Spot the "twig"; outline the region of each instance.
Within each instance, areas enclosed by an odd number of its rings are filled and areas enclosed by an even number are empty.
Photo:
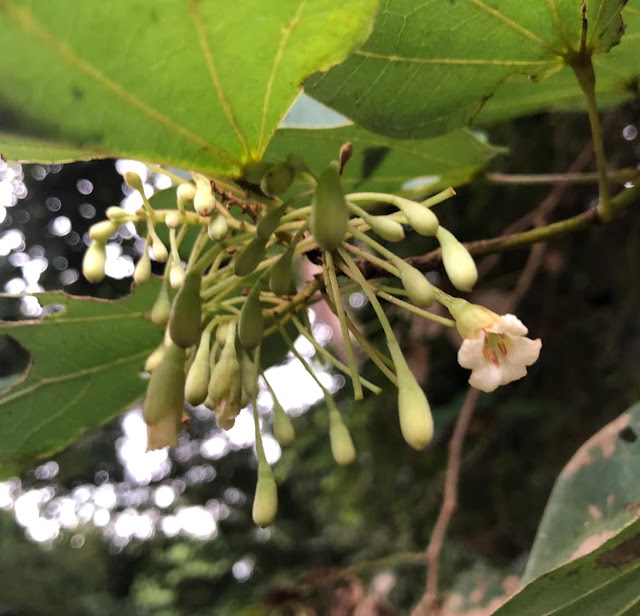
[[[542,241],[558,237],[596,225],[603,223],[598,209],[593,208],[575,216],[538,228],[523,232],[504,235],[489,239],[470,242],[464,244],[472,255],[478,256],[502,252],[529,245]],[[408,263],[423,272],[431,271],[441,266],[442,262],[441,250],[437,249],[424,255],[405,259]],[[621,192],[609,202],[609,209],[612,216],[631,204],[640,194],[640,182],[634,186]],[[381,271],[372,264],[358,260],[358,267],[367,278],[382,275]]]
[[[585,184],[597,182],[599,178],[599,172],[578,172],[535,174],[513,174],[496,172],[485,173],[485,178],[492,183],[499,184],[533,185],[544,184]],[[609,180],[622,184],[630,181],[637,176],[637,170],[633,168],[624,168],[626,169],[612,170],[607,173]]]
[[[426,591],[420,602],[412,611],[411,616],[427,616],[431,613],[438,596],[438,589],[440,556],[448,527],[457,506],[457,497],[458,485],[464,440],[481,391],[470,387],[455,426],[448,450],[448,459],[442,505],[427,548],[425,553],[427,564],[427,574]]]

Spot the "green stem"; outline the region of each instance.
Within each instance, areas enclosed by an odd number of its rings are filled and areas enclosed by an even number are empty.
[[[362,386],[360,380],[358,367],[357,365],[348,327],[346,321],[344,308],[337,279],[333,256],[330,251],[324,251],[325,265],[326,270],[331,291],[341,329],[349,366],[349,370],[354,390],[354,396],[355,400],[361,400],[363,396]]]
[[[553,173],[541,174],[512,174],[497,172],[485,173],[485,177],[489,182],[500,184],[532,185],[545,184],[586,184],[598,182],[600,176],[598,172]],[[637,177],[638,171],[633,168],[627,168],[623,169],[607,171],[608,180],[623,184]]]
[[[595,75],[590,53],[586,49],[570,63],[585,98],[591,131],[598,174],[599,197],[598,212],[603,222],[609,222],[614,214],[611,210],[607,163],[595,92]]]
[[[349,368],[343,363],[335,357],[325,348],[317,342],[313,336],[303,325],[297,317],[293,314],[292,321],[300,334],[312,344],[317,353],[326,359],[339,370],[348,375],[349,373]],[[362,385],[377,395],[381,393],[382,389],[365,379],[361,377]]]
[[[409,312],[411,312],[426,319],[433,321],[448,327],[455,327],[455,321],[429,312],[402,300],[373,286],[374,289],[377,295],[389,302],[398,306]]]

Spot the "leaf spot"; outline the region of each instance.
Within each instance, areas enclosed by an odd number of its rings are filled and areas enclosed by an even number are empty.
[[[603,567],[619,567],[629,563],[640,557],[640,535],[637,535],[624,541],[617,546],[600,554],[596,559],[597,564]]]

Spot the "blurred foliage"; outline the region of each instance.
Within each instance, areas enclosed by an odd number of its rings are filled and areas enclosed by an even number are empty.
[[[390,388],[355,405],[346,387],[337,396],[359,452],[357,462],[347,469],[334,465],[329,448],[326,415],[321,405],[294,420],[298,437],[275,466],[280,498],[278,520],[267,532],[253,527],[250,512],[256,464],[251,448],[233,450],[214,460],[203,456],[199,445],[214,433],[213,421],[194,413],[192,434],[171,455],[171,474],[140,486],[127,477],[113,446],[122,432],[119,420],[88,434],[54,458],[60,469],[54,480],[39,477],[36,469],[23,470],[22,489],[53,487],[58,495],[71,494],[79,485],[97,484],[105,472],[119,494],[116,511],[132,508],[167,517],[180,507],[206,504],[226,513],[219,518],[217,537],[208,541],[157,533],[153,538],[116,545],[90,525],[63,534],[44,549],[27,540],[8,514],[2,516],[0,614],[150,614],[168,616],[219,614],[297,614],[303,605],[321,615],[369,597],[381,571],[395,574],[388,601],[402,614],[423,594],[424,568],[416,556],[428,541],[440,502],[447,446],[469,377],[455,362],[456,341],[437,328],[401,314],[393,321],[411,364],[430,394],[437,430],[433,445],[423,454],[406,447],[397,427],[395,392]],[[456,576],[486,565],[492,572],[492,579],[521,574],[548,496],[558,472],[581,443],[640,397],[637,367],[640,356],[638,243],[640,212],[632,207],[619,221],[547,244],[541,266],[517,311],[534,336],[543,338],[542,357],[525,379],[482,398],[471,425],[463,460],[459,510],[453,521],[442,562],[443,588],[467,588]],[[50,167],[41,180],[35,166],[23,168],[29,195],[11,210],[1,229],[19,228],[25,236],[25,252],[41,245],[49,264],[39,281],[45,289],[61,288],[55,257],[66,258],[69,268],[80,269],[81,247],[51,233],[50,221],[64,213],[80,238],[104,210],[122,199],[121,180],[111,160]],[[494,160],[493,169],[505,172],[564,172],[589,139],[586,117],[577,114],[538,115],[496,127],[490,134],[491,142],[510,147],[511,156]],[[497,186],[481,177],[437,210],[442,222],[464,240],[492,236],[537,206],[549,190],[543,186]],[[513,290],[528,254],[526,249],[479,261],[485,274],[473,298],[497,310]],[[621,138],[623,127],[640,123],[640,106],[633,103],[611,112],[605,120],[610,167],[636,166],[639,157],[638,142]],[[598,197],[595,185],[580,185],[567,190],[550,220],[582,212]],[[107,279],[96,287],[79,280],[64,288],[69,292],[114,297],[127,292],[130,280]],[[151,502],[151,490],[161,485],[173,485],[179,497],[167,508],[160,510]],[[371,342],[383,341],[367,305],[357,312]],[[413,233],[402,248],[409,255],[428,251],[432,245]],[[21,269],[5,259],[0,266],[1,284],[21,275]],[[234,578],[234,565],[242,561],[251,565],[247,581]],[[77,192],[77,181],[89,178],[95,190],[88,196]],[[96,216],[88,221],[78,211],[84,201],[96,208]],[[384,380],[367,364],[361,374],[382,385]],[[136,254],[132,240],[119,238],[125,254]],[[72,537],[80,532],[86,539],[81,549],[71,548]],[[49,198],[59,199],[63,208],[53,212],[46,205]],[[216,472],[199,479],[193,468],[213,468]],[[2,365],[3,377],[16,367]]]

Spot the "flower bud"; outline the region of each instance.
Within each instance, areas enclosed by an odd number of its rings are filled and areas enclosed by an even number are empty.
[[[214,213],[211,217],[208,223],[208,232],[209,238],[213,241],[221,241],[227,236],[229,229],[228,221],[224,215],[220,213]]]
[[[348,429],[344,423],[340,414],[337,410],[329,410],[330,436],[330,443],[333,457],[337,464],[344,465],[350,464],[355,460],[356,454],[354,446]]]
[[[83,274],[88,281],[92,283],[97,283],[103,280],[105,275],[106,251],[104,243],[93,241],[88,248],[83,258],[82,268]]]
[[[127,171],[124,175],[125,182],[132,188],[144,194],[144,189],[142,181],[140,177],[137,173],[131,171]]]
[[[210,376],[210,333],[206,330],[201,337],[195,357],[187,375],[185,386],[185,398],[191,405],[196,406],[204,402],[207,395]]]
[[[256,268],[265,255],[266,251],[266,240],[260,237],[256,237],[246,246],[242,252],[235,257],[234,262],[234,272],[236,276],[242,277],[251,274]]]
[[[173,301],[169,323],[169,330],[172,341],[181,348],[186,349],[196,344],[200,336],[201,318],[201,307],[200,292],[201,278],[198,273],[192,271],[186,275],[184,282]]]
[[[276,516],[278,504],[277,486],[271,469],[267,463],[263,458],[259,463],[258,472],[258,478],[255,493],[252,511],[253,521],[259,526],[264,528],[272,524]]]
[[[247,403],[255,399],[259,395],[258,372],[258,367],[246,351],[241,352],[242,389],[248,398]],[[246,404],[242,404],[242,406],[246,406]]]
[[[165,352],[165,346],[162,342],[147,358],[144,365],[144,370],[151,373],[155,370],[162,360],[164,356]]]
[[[283,205],[271,210],[257,223],[256,230],[257,236],[266,242],[277,228],[284,213],[287,206],[283,204]]]
[[[295,293],[295,287],[293,283],[292,270],[292,263],[295,247],[292,243],[281,256],[271,269],[269,276],[269,287],[272,292],[277,295],[287,295]]]
[[[130,221],[132,217],[132,215],[124,209],[120,207],[115,206],[111,206],[107,208],[105,213],[107,218],[111,221],[119,225],[123,224]]]
[[[264,194],[271,197],[283,194],[290,188],[293,182],[295,174],[293,169],[289,166],[285,164],[281,164],[273,167],[263,176],[260,182],[261,189]]]
[[[155,232],[152,236],[152,245],[153,255],[156,261],[163,263],[167,261],[169,253],[166,247]]]
[[[259,185],[265,174],[274,166],[272,163],[260,162],[253,163],[250,163],[245,166],[243,170],[243,177],[246,182],[255,185]]]
[[[291,444],[295,437],[295,430],[289,416],[285,412],[278,400],[273,395],[273,411],[274,415],[273,428],[274,435],[279,444],[283,446]]]
[[[110,220],[105,220],[94,224],[90,228],[88,234],[90,239],[97,241],[101,243],[106,243],[113,234],[118,230],[119,226],[118,224]]]
[[[177,199],[180,204],[185,204],[193,201],[196,193],[196,188],[192,183],[186,182],[179,185],[176,191]]]
[[[171,265],[169,273],[169,281],[171,286],[173,290],[178,290],[182,287],[185,280],[186,274],[181,262],[178,260],[174,260]]]
[[[166,226],[170,229],[175,229],[179,226],[181,221],[179,212],[175,211],[171,211],[166,214],[165,218],[165,222]]]
[[[451,282],[455,288],[461,291],[470,291],[477,281],[478,273],[475,263],[471,255],[463,244],[459,242],[452,233],[440,226],[436,235],[441,246],[443,263],[447,274]]]
[[[240,314],[238,325],[238,338],[243,347],[247,350],[252,350],[258,346],[262,341],[264,330],[264,318],[262,312],[260,301],[260,279],[254,285],[245,300],[245,302]]]
[[[151,319],[153,323],[160,327],[165,327],[169,321],[171,306],[167,286],[166,278],[162,281],[162,285],[157,298],[151,310]]]
[[[195,211],[201,216],[208,216],[215,210],[216,202],[209,180],[205,181],[198,181],[193,202]]]
[[[398,381],[398,406],[400,426],[403,437],[410,446],[417,450],[423,450],[433,437],[434,426],[430,407],[424,392],[410,370],[399,349],[391,351],[395,367]]]
[[[342,244],[348,228],[349,214],[340,182],[339,174],[340,164],[334,160],[329,166],[319,177],[313,200],[310,221],[310,225],[313,236],[320,248],[330,251],[336,250]]]
[[[419,234],[427,236],[435,236],[440,224],[435,214],[428,208],[416,202],[406,199],[401,199],[394,203],[402,212],[406,218],[410,226],[414,228]]]
[[[402,240],[405,236],[402,225],[390,217],[385,215],[379,216],[369,216],[363,218],[375,233],[382,238],[391,242],[397,242]]]
[[[210,403],[210,409],[215,406],[230,392],[233,385],[237,380],[240,375],[240,366],[237,359],[235,344],[236,335],[235,324],[228,324],[226,332],[226,337],[219,360],[212,369],[208,387],[208,391],[207,398]]]
[[[143,417],[148,426],[157,426],[148,432],[148,450],[161,448],[167,445],[177,446],[178,425],[182,415],[183,408],[185,380],[184,373],[185,350],[171,344],[166,349],[161,362],[151,374],[143,409]]]
[[[422,272],[398,258],[394,263],[398,269],[403,286],[412,302],[419,307],[429,307],[435,300],[435,292],[432,286]]]
[[[134,279],[135,283],[139,285],[142,284],[150,279],[152,270],[151,267],[151,262],[148,253],[146,245],[145,249],[136,266],[134,272]]]

